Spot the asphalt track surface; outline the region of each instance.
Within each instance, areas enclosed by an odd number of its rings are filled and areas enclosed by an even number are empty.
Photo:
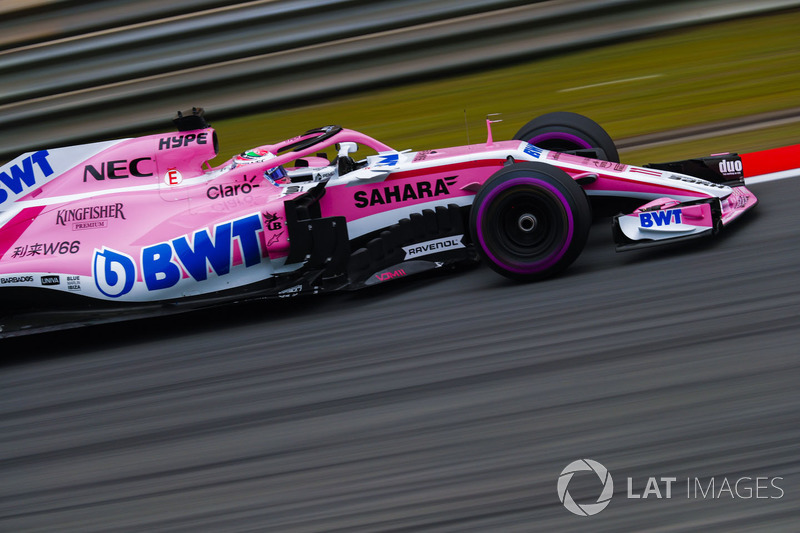
[[[397,282],[360,293],[247,306],[0,341],[5,361],[0,368],[0,531],[527,531],[720,530],[797,531],[800,512],[800,372],[799,179],[754,184],[762,204],[718,238],[678,247],[614,254],[608,221],[594,225],[586,251],[564,277],[525,286],[508,282],[485,267]],[[595,517],[575,517],[560,504],[555,485],[564,466],[579,458],[594,459],[609,468],[616,486],[609,506]],[[686,496],[685,479],[731,484],[747,476],[752,498]],[[626,479],[632,477],[632,493],[641,495],[649,477],[676,477],[671,498],[629,499]],[[592,503],[600,492],[600,481],[584,472],[570,482],[569,492],[582,503]],[[747,497],[747,480],[737,488]]]

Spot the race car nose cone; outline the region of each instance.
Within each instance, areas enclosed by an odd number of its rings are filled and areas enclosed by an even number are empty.
[[[519,217],[518,222],[518,226],[522,231],[527,233],[533,231],[537,225],[537,221],[536,217],[531,214],[526,213]]]

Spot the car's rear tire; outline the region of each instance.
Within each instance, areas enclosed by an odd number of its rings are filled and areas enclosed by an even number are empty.
[[[589,202],[582,188],[564,171],[554,166],[538,162],[523,162],[510,165],[498,171],[486,181],[476,195],[470,215],[470,228],[473,241],[479,253],[492,269],[509,278],[521,281],[534,281],[549,277],[566,269],[579,255],[586,243],[592,218]]]
[[[540,116],[530,121],[521,128],[514,137],[515,140],[523,140],[546,150],[565,151],[599,148],[606,154],[601,159],[612,162],[620,162],[617,148],[609,135],[601,126],[591,119],[580,114],[569,112],[552,112]]]

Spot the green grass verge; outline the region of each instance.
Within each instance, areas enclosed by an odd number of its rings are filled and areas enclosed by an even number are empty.
[[[451,78],[365,92],[316,104],[214,122],[222,145],[216,164],[243,149],[287,138],[311,128],[327,124],[337,124],[366,133],[398,149],[421,149],[466,144],[464,109],[467,113],[471,143],[485,140],[484,118],[487,113],[501,113],[504,122],[494,125],[494,139],[510,139],[526,121],[548,111],[567,110],[585,114],[602,124],[616,139],[800,106],[800,10],[759,17],[717,23],[641,39]],[[640,163],[688,157],[726,150],[744,152],[800,142],[800,124],[779,128],[623,153],[627,162]]]

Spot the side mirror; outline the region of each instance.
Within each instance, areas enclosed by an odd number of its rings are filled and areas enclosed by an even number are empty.
[[[337,155],[339,158],[348,157],[349,154],[357,151],[358,147],[357,143],[351,142],[339,142],[339,147]]]

